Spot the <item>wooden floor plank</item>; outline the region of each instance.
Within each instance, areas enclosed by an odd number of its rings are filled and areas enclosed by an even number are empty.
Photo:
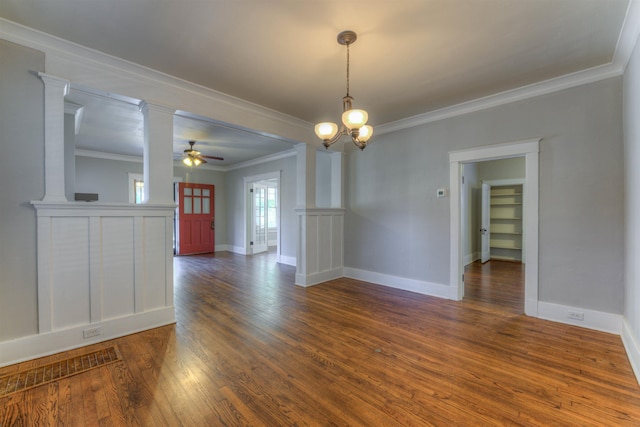
[[[118,345],[123,361],[0,399],[0,425],[106,425],[353,426],[548,425],[640,426],[640,389],[618,336],[524,316],[523,264],[497,261],[470,264],[465,271],[465,299],[459,303],[344,278],[309,288],[293,286],[295,269],[275,262],[274,253],[251,256],[220,253],[174,259],[176,324],[136,334],[94,346]],[[92,350],[85,348],[0,369],[0,376]]]

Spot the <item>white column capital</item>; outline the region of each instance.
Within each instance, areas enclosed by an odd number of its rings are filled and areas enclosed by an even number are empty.
[[[176,111],[176,109],[152,102],[147,100],[143,100],[137,105],[142,113],[145,114],[150,111],[168,114],[173,115]]]
[[[68,94],[70,86],[70,81],[62,78],[51,75],[41,72],[39,72],[38,75],[43,81],[45,84],[45,86],[52,87],[58,87],[63,89],[63,96],[66,96]]]

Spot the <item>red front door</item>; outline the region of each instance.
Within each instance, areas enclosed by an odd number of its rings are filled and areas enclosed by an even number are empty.
[[[177,254],[182,255],[214,252],[214,186],[205,184],[183,183],[178,183],[178,231]]]

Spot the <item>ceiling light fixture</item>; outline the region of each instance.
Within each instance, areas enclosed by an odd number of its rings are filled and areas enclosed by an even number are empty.
[[[315,127],[315,132],[318,137],[323,140],[323,145],[327,148],[338,140],[344,135],[350,135],[353,142],[356,146],[362,150],[366,147],[368,141],[373,133],[373,129],[371,125],[366,125],[368,118],[368,113],[364,110],[351,108],[353,99],[349,94],[349,46],[356,41],[357,35],[355,32],[348,30],[338,34],[337,40],[340,45],[346,45],[347,49],[346,95],[343,99],[343,104],[342,125],[339,130],[335,123],[329,122],[318,123]]]

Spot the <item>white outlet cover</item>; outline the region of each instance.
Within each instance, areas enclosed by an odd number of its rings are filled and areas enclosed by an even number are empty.
[[[442,188],[441,189],[437,189],[437,198],[442,198],[446,197],[446,189]]]

